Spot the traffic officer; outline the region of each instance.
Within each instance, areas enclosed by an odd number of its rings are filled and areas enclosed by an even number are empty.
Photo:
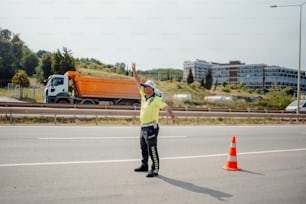
[[[134,77],[139,89],[141,97],[141,105],[140,118],[141,126],[140,139],[140,143],[142,158],[142,162],[141,166],[135,169],[136,172],[148,172],[146,177],[153,177],[158,176],[159,167],[159,157],[157,147],[157,139],[159,131],[158,119],[159,115],[159,111],[163,109],[170,115],[175,125],[177,123],[176,119],[170,107],[162,100],[161,96],[157,92],[156,86],[154,82],[148,79],[145,83],[141,83],[140,79],[136,71],[136,64],[132,64],[132,69]],[[149,171],[148,165],[149,155],[153,163]]]

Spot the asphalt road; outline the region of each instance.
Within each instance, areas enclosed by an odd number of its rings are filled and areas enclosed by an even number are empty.
[[[306,203],[306,126],[293,126],[162,126],[159,138],[159,152],[161,159],[160,176],[153,178],[146,178],[144,173],[136,173],[132,170],[140,165],[140,153],[138,137],[139,133],[138,127],[53,126],[0,126],[0,204],[29,203],[74,203],[129,203],[133,204],[158,203],[207,203],[211,204],[218,203],[253,204],[251,203],[299,204]],[[238,164],[242,171],[227,171],[222,168],[226,162],[232,136],[236,136],[238,159]]]

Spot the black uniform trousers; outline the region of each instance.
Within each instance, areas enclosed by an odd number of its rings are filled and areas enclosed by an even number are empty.
[[[149,126],[141,127],[140,140],[140,144],[142,155],[142,165],[144,166],[148,166],[148,160],[150,155],[151,161],[152,159],[152,164],[151,168],[156,172],[158,172],[159,168],[159,157],[157,147],[157,139],[159,131],[159,127],[158,124],[154,124]]]

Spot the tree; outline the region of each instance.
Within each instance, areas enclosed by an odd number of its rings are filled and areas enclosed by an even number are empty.
[[[52,54],[50,52],[43,50],[38,50],[40,51],[37,51],[36,55],[38,56],[36,57],[42,58],[44,54]]]
[[[189,72],[187,79],[187,84],[190,84],[194,82],[194,79],[193,74],[191,69],[190,67]]]
[[[0,28],[0,72],[0,78],[5,80],[9,79],[13,76],[14,72],[12,69],[15,58],[12,51],[12,47],[11,38],[12,34],[10,30],[4,29],[3,30]]]
[[[218,77],[215,82],[214,89],[215,92],[218,85]]]
[[[170,69],[168,69],[167,74],[167,80],[171,80],[170,73]]]
[[[210,69],[208,69],[206,73],[205,80],[205,88],[208,90],[210,90],[212,86],[213,81],[212,70]]]
[[[167,68],[154,68],[156,69],[146,70],[145,71],[139,70],[139,73],[145,78],[149,78],[155,80],[164,81],[171,80],[171,81],[175,79],[176,80],[180,81],[182,79],[183,75],[183,70],[179,69]]]
[[[287,95],[290,96],[294,96],[294,89],[291,87],[286,87],[284,90]]]
[[[21,64],[24,69],[29,76],[31,76],[35,73],[35,69],[38,65],[39,64],[39,60],[37,56],[35,55],[37,54],[31,53],[28,55],[23,57],[22,62],[21,60]]]
[[[9,41],[11,38],[12,32],[7,29],[3,29],[3,31],[0,27],[0,40],[4,40]]]
[[[58,49],[56,53],[54,53],[52,61],[52,73],[55,74],[63,74],[67,72],[68,71],[75,71],[76,69],[76,61],[72,56],[71,51],[64,47],[63,49],[63,53]]]
[[[205,79],[203,77],[200,83],[201,88],[202,87],[205,87]]]
[[[47,79],[52,73],[52,58],[51,54],[44,54],[42,57],[41,65],[41,69],[43,72],[43,80]]]
[[[0,41],[0,56],[1,60],[0,69],[0,75],[1,79],[11,79],[15,72],[15,70],[13,70],[13,64],[15,59],[11,49],[11,43],[7,41],[1,40]]]
[[[12,81],[12,83],[16,84],[14,85],[19,85],[20,87],[20,98],[23,98],[23,88],[25,87],[29,87],[30,85],[30,81],[28,76],[24,70],[20,70],[13,76]]]
[[[126,69],[125,71],[126,66],[125,63],[122,62],[120,63],[117,62],[114,66],[115,72],[119,74],[126,75]]]
[[[68,71],[75,71],[76,69],[76,60],[72,57],[72,53],[70,49],[69,51],[66,47],[63,47],[63,58],[61,62],[61,65],[63,70],[63,74],[67,72]]]
[[[61,54],[60,50],[56,50],[58,51],[53,54],[52,63],[52,71],[50,71],[54,74],[64,74],[64,73],[61,67],[61,62],[63,58],[62,54]]]
[[[131,73],[128,66],[126,66],[125,75],[127,76],[131,75],[129,74],[132,73],[132,71]]]
[[[263,105],[266,109],[267,108],[278,110],[282,110],[285,109],[288,104],[292,101],[292,96],[288,96],[287,91],[286,89],[279,89],[275,87],[272,87],[268,93],[267,92],[266,96],[259,104]]]
[[[19,35],[14,34],[10,31],[6,29],[0,29],[0,76],[2,80],[11,80],[11,79],[18,69],[22,68],[21,64],[21,60],[24,54],[24,50],[28,49],[24,44],[24,42],[20,39]]]
[[[27,51],[31,52],[27,47],[26,49],[24,45],[24,42],[20,39],[19,35],[14,35],[12,38],[11,42],[12,44],[12,51],[15,58],[15,62],[14,63],[16,67],[20,66],[20,63],[24,54],[23,48],[25,48],[26,52]]]

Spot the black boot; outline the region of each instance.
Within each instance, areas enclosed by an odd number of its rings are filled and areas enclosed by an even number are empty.
[[[158,170],[157,169],[155,170],[151,169],[148,173],[146,177],[154,177],[158,176]]]
[[[141,166],[133,170],[136,172],[147,172],[148,170],[148,166],[142,165]]]

